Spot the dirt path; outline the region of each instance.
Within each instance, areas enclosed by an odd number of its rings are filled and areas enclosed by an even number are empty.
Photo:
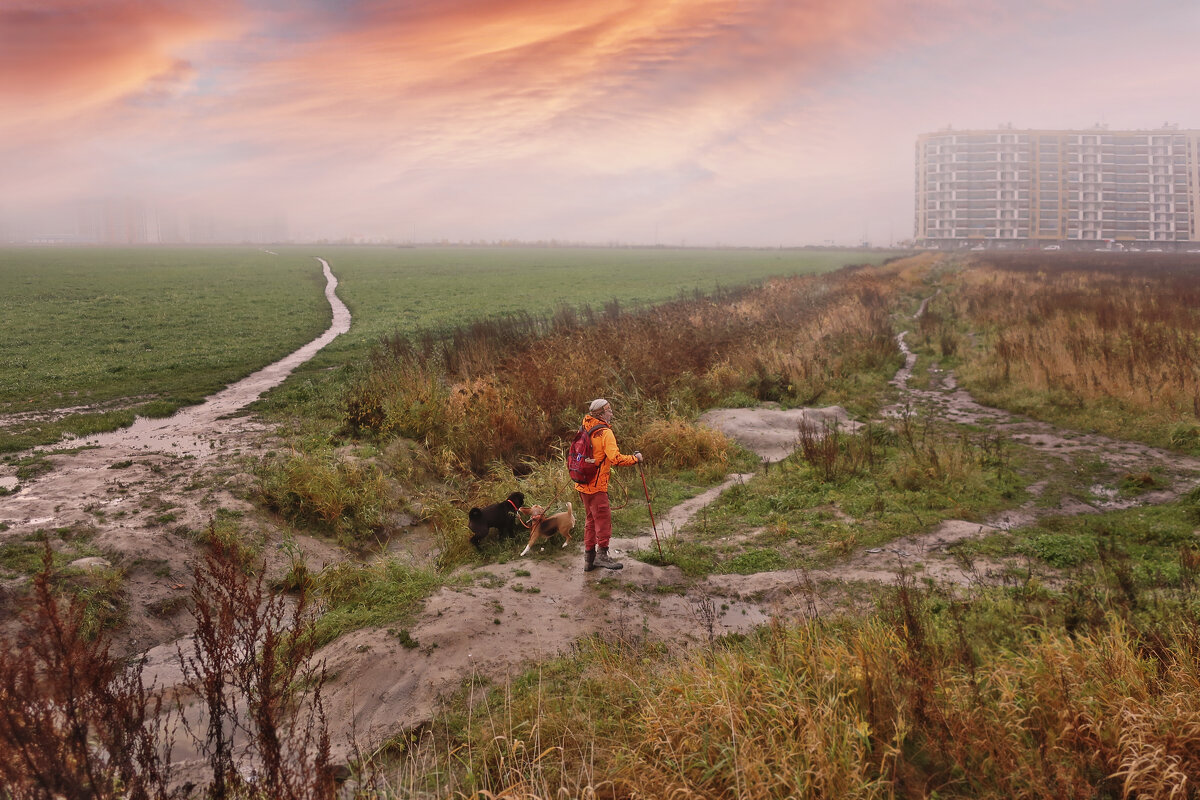
[[[892,541],[886,548],[861,552],[830,574],[840,580],[892,580],[901,566],[914,567],[931,577],[965,584],[981,577],[976,569],[967,572],[947,557],[946,547],[956,542],[1028,525],[1045,516],[1099,512],[1170,502],[1193,487],[1200,478],[1200,459],[1190,458],[1142,444],[1064,429],[981,405],[957,385],[954,373],[940,373],[930,389],[917,389],[909,385],[916,358],[907,348],[903,333],[897,338],[907,361],[891,382],[903,391],[903,402],[883,410],[884,417],[897,418],[912,411],[956,424],[980,426],[1033,449],[1068,469],[1080,457],[1091,456],[1106,463],[1107,482],[1098,482],[1089,487],[1089,499],[1065,498],[1054,505],[1039,502],[1042,485],[1028,487],[1034,497],[1018,509],[1004,512],[981,523],[962,520],[947,520],[926,534]],[[1122,474],[1139,474],[1161,469],[1168,487],[1133,497],[1120,497],[1118,482]]]
[[[130,428],[66,442],[74,452],[46,456],[53,469],[0,498],[0,543],[21,540],[39,530],[68,530],[94,534],[93,542],[101,551],[117,554],[126,571],[132,638],[122,644],[129,649],[156,644],[179,635],[188,615],[165,614],[184,596],[196,547],[182,531],[203,529],[218,508],[249,511],[253,507],[240,497],[252,478],[235,473],[236,456],[257,452],[272,429],[250,416],[231,416],[286,378],[289,373],[350,327],[350,312],[336,295],[337,280],[326,261],[320,258],[333,319],[327,332],[291,354],[219,392],[200,405],[187,408],[165,419],[138,418]],[[335,559],[334,550],[314,541],[305,542],[313,550]]]
[[[981,523],[949,520],[927,534],[893,542],[886,548],[858,552],[838,566],[804,575],[796,571],[714,576],[693,582],[675,568],[654,567],[626,557],[622,571],[583,573],[578,544],[561,553],[551,546],[531,557],[471,570],[472,586],[439,589],[406,630],[416,647],[405,647],[396,627],[368,628],[346,635],[321,651],[331,677],[324,695],[336,758],[347,758],[351,735],[364,745],[407,731],[433,718],[439,699],[475,675],[499,681],[530,664],[563,653],[581,637],[597,631],[631,638],[650,637],[683,647],[727,632],[748,631],[773,617],[827,612],[841,590],[823,591],[848,580],[893,581],[902,566],[957,583],[975,580],[943,552],[948,543],[1028,523],[1042,514],[1100,510],[1134,502],[1118,500],[1114,486],[1096,486],[1092,503],[1045,508],[1032,504]],[[95,509],[146,508],[148,498],[167,498],[193,527],[216,504],[229,505],[240,476],[226,476],[212,488],[189,494],[186,483],[220,470],[240,452],[246,452],[267,429],[248,418],[222,418],[283,378],[274,365],[236,401],[188,416],[176,430],[132,431],[97,440],[98,448],[55,458],[56,471],[0,501],[0,518],[12,527],[0,539],[49,526],[95,523]],[[978,405],[947,373],[933,388],[917,389],[909,384],[916,357],[911,354],[893,381],[905,401],[887,412],[894,416],[913,408],[954,421],[986,426],[1059,459],[1090,451],[1129,473],[1161,467],[1170,478],[1172,488],[1137,498],[1138,503],[1160,502],[1177,496],[1200,476],[1200,461],[1134,444],[1068,432]],[[705,419],[771,462],[787,456],[794,448],[801,419],[852,424],[839,408],[784,411],[761,408],[711,412]],[[101,545],[171,564],[172,576],[131,586],[131,604],[171,592],[194,550],[153,523],[152,508],[99,528]],[[160,628],[145,631],[149,654],[148,678],[169,686],[176,678],[174,632]],[[724,484],[660,514],[658,535],[671,537],[726,488],[752,475],[731,475]],[[655,546],[651,531],[637,531],[612,540],[617,557]],[[316,541],[303,544],[315,569],[340,556]],[[398,556],[421,559],[428,546],[414,541],[394,543]],[[110,469],[124,459],[134,462],[121,471]]]
[[[981,426],[1040,452],[1049,460],[1061,462],[1063,469],[1072,470],[1074,460],[1089,455],[1106,463],[1107,482],[1098,482],[1089,488],[1090,499],[1065,498],[1054,505],[1040,502],[1041,484],[1027,487],[1034,497],[1019,508],[1006,511],[984,521],[946,520],[925,534],[894,540],[885,547],[862,549],[835,567],[812,571],[807,578],[815,585],[833,585],[854,581],[894,582],[902,569],[937,581],[967,584],[995,577],[992,571],[1004,565],[975,564],[967,568],[952,557],[947,548],[954,543],[1027,526],[1049,515],[1092,513],[1171,502],[1200,481],[1200,460],[1136,443],[1062,429],[977,403],[966,391],[958,387],[953,373],[942,373],[931,388],[921,389],[909,385],[917,357],[905,345],[905,332],[897,340],[907,359],[891,382],[901,391],[902,401],[883,410],[883,416],[894,420],[910,413],[958,424]],[[751,576],[714,576],[708,583],[717,583],[740,596],[772,597],[798,589],[793,573],[761,573]],[[1159,469],[1166,478],[1167,488],[1133,497],[1120,497],[1118,482],[1123,473],[1137,474]],[[743,443],[750,442],[734,427],[725,431]],[[817,598],[817,609],[829,605]]]
[[[1060,459],[1088,450],[1131,472],[1159,466],[1168,472],[1173,488],[1131,500],[1117,500],[1115,487],[1093,487],[1099,498],[1095,503],[1042,508],[1033,504],[984,523],[949,520],[925,535],[895,541],[885,549],[863,550],[836,567],[805,574],[794,571],[712,576],[698,583],[685,578],[677,568],[658,568],[627,558],[622,571],[583,573],[577,548],[567,556],[531,558],[479,570],[487,578],[468,589],[443,589],[434,595],[409,632],[419,646],[406,651],[392,631],[363,629],[327,647],[322,654],[336,678],[327,695],[338,712],[330,721],[345,732],[352,723],[359,737],[375,742],[429,720],[442,693],[458,689],[464,677],[481,675],[498,680],[530,663],[562,653],[578,638],[594,632],[653,638],[682,646],[724,633],[749,631],[774,615],[824,614],[844,599],[844,581],[894,582],[902,567],[942,580],[967,583],[980,578],[978,571],[964,571],[944,550],[949,543],[1029,523],[1042,514],[1082,512],[1167,501],[1194,483],[1200,472],[1200,462],[1140,445],[1068,432],[978,405],[946,375],[937,389],[917,390],[908,386],[915,357],[909,352],[906,366],[894,379],[908,403],[953,420],[1003,428],[1010,437]],[[800,419],[845,419],[841,408],[783,411],[765,408],[725,410],[707,415],[707,420],[770,461],[785,457],[793,449]],[[666,512],[658,522],[659,536],[671,536],[726,488],[752,475],[732,475],[725,483]],[[655,547],[651,531],[613,538],[616,554]],[[903,405],[888,411],[902,414]]]

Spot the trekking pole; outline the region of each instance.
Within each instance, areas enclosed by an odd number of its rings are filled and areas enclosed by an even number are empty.
[[[658,536],[647,484],[642,466],[642,462],[638,461],[638,465],[647,501],[647,505],[652,524],[652,528],[654,535],[660,558],[663,559],[663,555],[660,541]]]

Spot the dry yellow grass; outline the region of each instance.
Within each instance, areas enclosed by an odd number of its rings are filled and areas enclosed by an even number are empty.
[[[1054,395],[1060,403],[1084,403],[1104,399],[1113,399],[1140,413],[1164,416],[1176,421],[1195,420],[1200,414],[1200,311],[1193,305],[1200,293],[1190,275],[1171,271],[1141,273],[1098,271],[1045,272],[1026,269],[1001,269],[979,266],[962,273],[952,299],[954,313],[974,326],[994,332],[992,344],[971,368],[974,380],[989,386],[1020,386],[1023,390]]]

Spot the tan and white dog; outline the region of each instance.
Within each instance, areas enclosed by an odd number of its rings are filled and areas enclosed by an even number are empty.
[[[527,545],[520,555],[524,556],[529,553],[532,547],[539,542],[548,539],[557,532],[565,538],[562,547],[566,547],[572,540],[571,534],[575,525],[572,504],[568,501],[566,511],[549,516],[544,515],[545,509],[537,505],[521,509],[530,514],[531,520],[530,524],[531,534]]]

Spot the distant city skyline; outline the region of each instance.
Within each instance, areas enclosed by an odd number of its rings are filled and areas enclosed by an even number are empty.
[[[1046,129],[1200,127],[1194,82],[1200,70],[1200,5],[1191,0],[974,0],[674,0],[663,4],[622,0],[446,0],[442,2],[218,0],[198,5],[156,0],[9,0],[0,10],[0,242],[60,236],[81,241],[470,241],[504,240],[713,246],[884,245],[914,237],[913,144],[918,135],[945,129]]]

